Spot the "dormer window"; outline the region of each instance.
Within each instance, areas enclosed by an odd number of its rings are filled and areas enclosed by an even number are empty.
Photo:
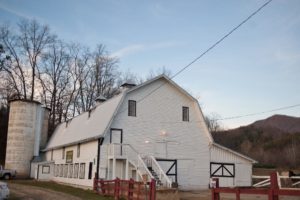
[[[189,121],[189,107],[187,107],[183,106],[182,109],[182,120],[185,121]]]
[[[136,117],[136,101],[132,100],[128,100],[128,116],[132,116]]]

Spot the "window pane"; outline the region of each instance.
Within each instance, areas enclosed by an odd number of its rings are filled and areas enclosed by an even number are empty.
[[[85,163],[81,163],[80,166],[80,174],[79,178],[82,179],[86,178],[85,177]]]
[[[73,151],[67,151],[66,154],[66,163],[72,163],[73,161]]]
[[[189,107],[182,107],[182,120],[185,121],[189,121]]]
[[[73,177],[76,178],[78,178],[78,173],[79,165],[77,162],[74,167],[74,173]]]
[[[66,178],[68,174],[68,165],[66,163],[64,166],[64,177]]]
[[[78,144],[77,147],[77,157],[80,157],[80,144]]]
[[[136,116],[136,101],[133,100],[129,100],[128,103],[128,116]]]
[[[70,164],[69,167],[69,173],[68,177],[71,178],[73,177],[73,164]]]
[[[63,164],[61,164],[60,167],[60,177],[63,177]]]

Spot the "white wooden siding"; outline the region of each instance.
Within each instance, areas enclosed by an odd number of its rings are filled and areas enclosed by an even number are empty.
[[[65,147],[65,157],[63,160],[62,157],[62,153],[63,149],[62,148],[53,150],[53,161],[57,164],[67,164],[66,162],[66,152],[72,150],[73,152],[73,164],[78,163],[85,163],[85,178],[83,179],[77,178],[73,178],[57,177],[53,176],[52,179],[53,181],[71,184],[74,185],[82,186],[87,187],[92,187],[93,185],[93,179],[96,171],[97,159],[97,148],[98,142],[97,140],[81,144],[80,147],[80,155],[81,156],[77,157],[77,145],[69,146],[70,147]],[[93,163],[92,174],[92,179],[88,179],[89,167],[89,163],[91,162]],[[46,152],[46,159],[47,161],[51,161],[51,150]]]
[[[148,85],[129,93],[124,100],[110,128],[118,128],[123,129],[123,143],[129,143],[142,154],[150,154],[156,157],[165,158],[178,159],[178,179],[179,185],[182,189],[187,188],[192,189],[203,188],[207,188],[209,183],[209,139],[206,132],[204,121],[198,109],[197,103],[182,93],[176,88],[170,84],[166,84],[155,92],[143,100],[139,101],[141,99],[151,91],[156,88],[161,84],[166,83],[162,78]],[[137,100],[137,117],[128,116],[128,100]],[[189,122],[182,122],[182,106],[188,106],[190,111]],[[104,143],[109,142],[108,133]],[[166,132],[167,136],[161,136],[162,131]],[[146,139],[149,143],[145,143]],[[106,161],[101,160],[101,163]]]
[[[231,163],[235,165],[235,178],[221,177],[219,179],[220,186],[226,187],[239,186],[251,186],[252,182],[251,175],[252,177],[252,162],[233,153],[229,151],[220,148],[216,146],[212,146],[211,149],[211,162],[227,163]]]

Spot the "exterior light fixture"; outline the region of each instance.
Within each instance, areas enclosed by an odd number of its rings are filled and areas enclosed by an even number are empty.
[[[162,136],[166,136],[167,134],[168,133],[164,130],[162,130],[161,133]]]

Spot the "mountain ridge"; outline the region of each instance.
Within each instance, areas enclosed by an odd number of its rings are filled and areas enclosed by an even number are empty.
[[[300,118],[286,115],[274,115],[265,119],[256,121],[254,123],[244,126],[238,128],[214,132],[211,132],[216,143],[218,143],[224,146],[246,155],[256,160],[262,165],[271,165],[276,167],[287,168],[300,167]]]

